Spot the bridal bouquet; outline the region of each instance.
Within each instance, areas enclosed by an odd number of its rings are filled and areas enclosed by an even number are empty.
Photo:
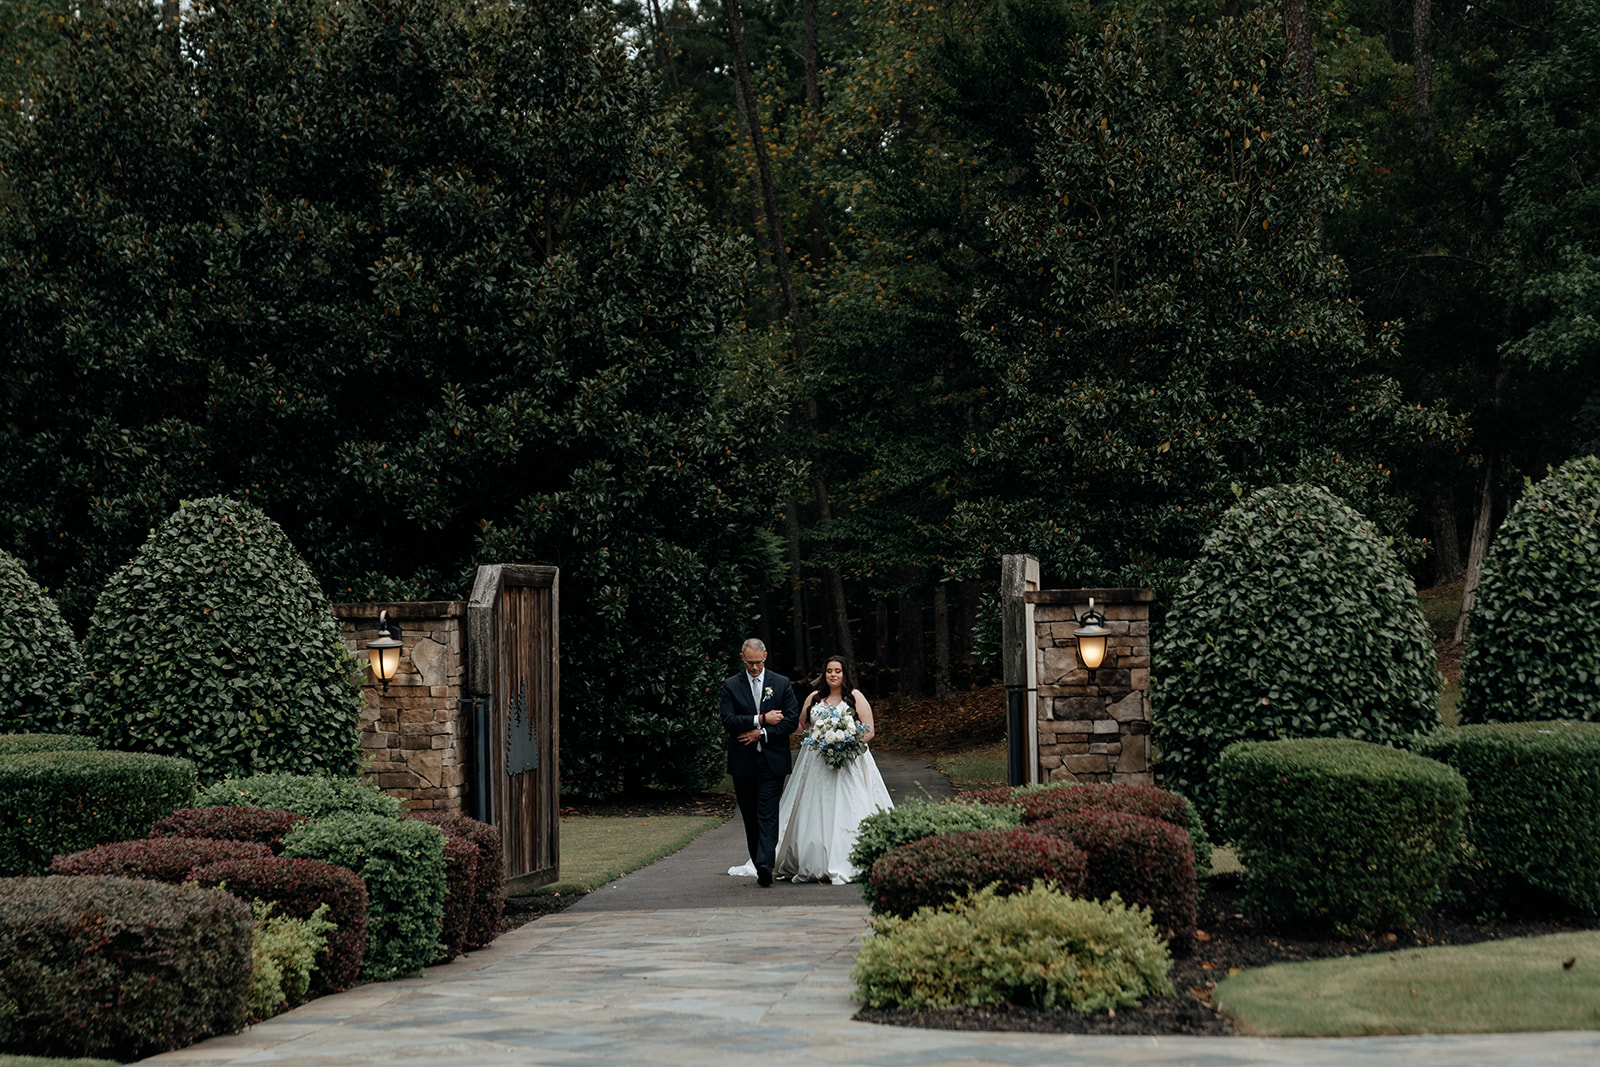
[[[867,748],[862,738],[868,733],[868,727],[858,719],[851,707],[842,704],[834,706],[813,707],[810,712],[810,727],[801,742],[803,746],[816,748],[830,767],[838,769],[855,760]]]

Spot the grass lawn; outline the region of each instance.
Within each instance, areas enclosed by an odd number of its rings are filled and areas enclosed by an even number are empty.
[[[540,894],[587,893],[622,875],[643,867],[682,848],[699,835],[722,824],[723,819],[710,816],[673,815],[634,817],[584,817],[562,818],[560,828],[560,864],[561,880],[538,890]]]
[[[1259,1036],[1350,1036],[1389,1034],[1514,1032],[1600,1028],[1600,932],[1590,931],[1300,963],[1246,970],[1219,983],[1212,1001],[1234,1019],[1242,1032]]]
[[[1008,784],[1008,756],[1006,743],[1002,742],[977,745],[959,752],[936,755],[931,758],[932,765],[949,778],[958,793]]]

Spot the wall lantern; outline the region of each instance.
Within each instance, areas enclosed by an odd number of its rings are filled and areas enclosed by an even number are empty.
[[[1092,671],[1098,669],[1103,663],[1107,648],[1107,639],[1112,631],[1104,626],[1104,615],[1094,609],[1094,597],[1089,597],[1089,606],[1079,621],[1081,626],[1073,632],[1077,640],[1079,656],[1085,668]]]
[[[379,636],[366,644],[373,675],[382,683],[383,692],[387,691],[388,684],[397,672],[402,652],[401,630],[397,622],[388,619],[386,610],[380,612],[377,628]]]

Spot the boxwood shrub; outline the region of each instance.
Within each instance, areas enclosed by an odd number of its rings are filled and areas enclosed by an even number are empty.
[[[1192,846],[1187,831],[1166,821],[1124,812],[1089,809],[1058,815],[1035,824],[1032,829],[1066,838],[1085,852],[1087,875],[1084,896],[1103,901],[1115,894],[1128,903],[1150,908],[1155,926],[1175,948],[1186,949],[1192,942],[1196,920],[1197,884]]]
[[[335,925],[317,958],[311,978],[310,996],[346,990],[359,980],[367,938],[368,895],[361,876],[344,867],[322,861],[271,856],[265,858],[226,860],[194,869],[189,880],[206,887],[222,886],[242,900],[271,902],[279,916],[307,919],[326,904],[326,919]]]
[[[133,560],[114,572],[99,597],[82,649],[93,676],[87,706],[96,733],[111,747],[186,757],[195,761],[202,781],[266,772],[352,774],[358,767],[361,705],[356,677],[359,666],[347,650],[325,594],[280,527],[257,508],[222,496],[184,503],[147,540]]]
[[[246,807],[202,807],[180,809],[157,821],[151,828],[150,837],[208,838],[235,841],[263,843],[275,854],[281,852],[283,837],[296,826],[309,820],[305,816],[282,810]]]
[[[864,941],[851,972],[859,997],[867,1007],[927,1010],[1010,1004],[1050,1010],[1101,1011],[1132,1006],[1152,995],[1171,995],[1170,956],[1145,909],[1127,907],[1117,900],[1100,903],[1078,899],[1039,882],[1025,892],[1003,897],[987,889],[943,909],[926,909],[907,919],[885,916],[874,921],[874,934]]]
[[[236,807],[256,807],[288,811],[314,820],[338,813],[370,814],[397,818],[402,811],[399,800],[353,777],[280,773],[270,773],[221,780],[202,789],[195,800],[195,807],[229,806]]]
[[[56,857],[50,867],[51,874],[76,876],[97,875],[141,878],[170,883],[182,883],[196,867],[231,859],[261,859],[273,854],[267,846],[259,843],[198,838],[149,838],[100,845],[75,853]]]
[[[857,838],[848,861],[859,870],[870,871],[877,859],[892,848],[934,835],[954,832],[1010,828],[1020,825],[1020,813],[1016,808],[979,804],[930,803],[918,800],[909,800],[891,809],[881,810],[863,819],[859,826]],[[864,892],[870,893],[870,886],[864,886]]]
[[[1218,772],[1232,840],[1245,868],[1244,885],[1250,905],[1278,924],[1331,930],[1339,935],[1372,932],[1408,923],[1440,899],[1449,873],[1460,855],[1469,794],[1463,776],[1442,763],[1413,753],[1355,741],[1323,738],[1235,744],[1224,753]]]
[[[53,751],[0,757],[0,876],[42,874],[56,855],[76,852],[100,843],[144,837],[156,820],[193,801],[196,778],[195,766],[186,760],[136,753],[88,751]]]
[[[1396,745],[1440,725],[1436,703],[1440,683],[1431,636],[1410,578],[1373,524],[1321,487],[1286,485],[1257,491],[1225,513],[1207,539],[1167,612],[1165,632],[1152,645],[1152,726],[1158,751],[1157,780],[1197,804],[1208,825],[1215,825],[1218,800],[1214,774],[1221,752],[1232,742],[1325,736]]]
[[[87,736],[72,734],[24,734],[0,734],[0,756],[52,751],[90,751],[98,749],[98,741]]]
[[[480,851],[474,879],[474,902],[463,948],[469,952],[486,946],[497,938],[504,905],[504,862],[500,831],[492,825],[463,815],[439,812],[411,812],[406,816],[437,826],[448,835],[463,837],[472,842]]]
[[[890,850],[875,861],[868,874],[869,904],[875,913],[908,917],[923,907],[939,907],[991,885],[999,896],[1024,891],[1040,880],[1052,883],[1062,891],[1080,896],[1086,880],[1084,851],[1060,837],[1015,828],[947,833],[914,841]]]
[[[1482,885],[1492,907],[1543,902],[1551,897],[1572,909],[1600,914],[1600,723],[1558,721],[1468,725],[1441,730],[1419,741],[1416,751],[1450,765],[1464,777],[1470,796],[1468,832],[1474,878]]]
[[[460,836],[444,834],[444,868],[446,888],[442,906],[443,910],[440,937],[440,954],[435,962],[446,962],[459,956],[464,949],[475,898],[475,881],[479,858],[478,848],[469,839]]]
[[[251,981],[252,918],[249,906],[227,894],[190,884],[172,885],[123,877],[51,877],[0,879],[0,1051],[51,1056],[96,1056],[128,1061],[189,1045],[208,1036],[239,1031],[246,1023]]]
[[[273,903],[254,900],[252,910],[255,921],[252,943],[253,974],[249,1010],[252,1021],[262,1020],[306,1000],[316,959],[325,949],[327,936],[335,926],[325,918],[327,906],[321,905],[305,919],[276,914]]]
[[[1461,666],[1459,714],[1462,724],[1559,719],[1600,720],[1600,457],[1586,456],[1568,461],[1525,492],[1504,520],[1485,559],[1469,618],[1469,643]]]
[[[421,970],[439,957],[445,887],[443,832],[423,822],[372,815],[339,814],[295,828],[284,840],[284,857],[316,859],[346,867],[362,877],[368,896],[367,942],[361,977],[370,981],[385,981]]]
[[[0,549],[0,732],[58,733],[76,731],[86,726],[83,692],[87,674],[80,648],[54,601],[27,574],[19,560]]]

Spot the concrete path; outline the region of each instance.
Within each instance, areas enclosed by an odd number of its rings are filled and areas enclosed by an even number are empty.
[[[367,985],[313,1002],[236,1035],[218,1038],[144,1062],[200,1066],[291,1063],[319,1067],[450,1063],[488,1066],[680,1064],[690,1067],[843,1064],[925,1067],[1113,1064],[1316,1065],[1594,1064],[1600,1061],[1600,1032],[1324,1040],[1261,1040],[1240,1038],[1094,1037],[915,1030],[853,1022],[849,970],[868,919],[857,888],[775,885],[766,891],[724,872],[745,857],[737,818],[681,851],[588,897],[573,907],[504,935],[488,948],[408,980]],[[949,785],[922,763],[883,757],[879,763],[896,799],[923,790],[948,793]]]

